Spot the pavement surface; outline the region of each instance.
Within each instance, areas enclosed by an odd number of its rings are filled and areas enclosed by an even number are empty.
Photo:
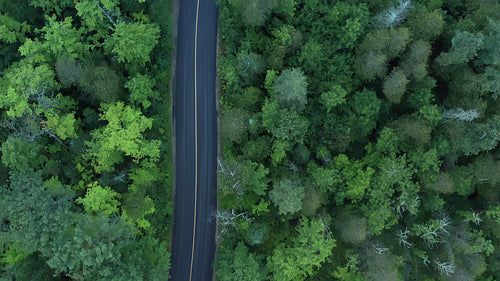
[[[214,214],[216,209],[217,135],[215,86],[216,70],[217,9],[214,0],[179,0],[176,67],[174,80],[173,109],[175,136],[175,221],[173,233],[171,281],[205,281],[212,280],[215,248],[215,221]]]

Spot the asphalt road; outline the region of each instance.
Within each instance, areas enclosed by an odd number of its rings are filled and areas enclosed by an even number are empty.
[[[212,266],[215,250],[215,220],[213,216],[216,209],[216,179],[217,135],[215,95],[217,16],[217,11],[214,0],[179,0],[176,68],[174,80],[173,114],[174,118],[175,134],[175,219],[173,234],[171,281],[205,281],[212,280],[213,271]]]

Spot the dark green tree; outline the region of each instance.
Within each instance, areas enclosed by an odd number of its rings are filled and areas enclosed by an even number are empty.
[[[61,239],[60,235],[74,223],[74,217],[70,211],[73,194],[71,190],[65,186],[61,186],[55,190],[49,191],[45,189],[40,171],[26,170],[11,172],[9,187],[4,187],[0,189],[0,208],[3,210],[1,214],[3,220],[9,222],[6,226],[6,232],[0,232],[0,241],[13,243],[21,250],[27,253],[39,252],[43,254],[48,254],[53,244]]]

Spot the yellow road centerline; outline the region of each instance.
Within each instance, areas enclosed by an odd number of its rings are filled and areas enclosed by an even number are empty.
[[[199,4],[199,0],[197,0],[196,16],[195,31],[194,59],[194,110],[195,118],[194,122],[195,132],[195,180],[194,209],[193,230],[192,247],[190,269],[189,280],[192,281],[192,274],[194,253],[196,230],[197,203],[197,187],[198,189],[197,180],[198,172],[197,165],[198,161],[197,128],[197,42],[198,26]]]

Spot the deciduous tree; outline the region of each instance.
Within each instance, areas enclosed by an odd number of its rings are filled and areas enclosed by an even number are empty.
[[[287,69],[283,71],[280,75],[274,82],[272,89],[277,93],[276,98],[279,104],[283,107],[295,107],[300,110],[304,109],[307,102],[307,78],[301,69],[296,68],[292,69]]]
[[[248,248],[244,244],[240,242],[233,251],[226,246],[221,246],[221,252],[216,261],[216,269],[218,280],[227,281],[239,280],[244,281],[260,281],[267,280],[266,275],[266,270],[262,265],[260,259],[254,254],[249,252]]]
[[[153,89],[155,85],[155,80],[147,75],[137,74],[126,82],[124,86],[129,90],[131,94],[130,94],[129,98],[132,103],[136,105],[142,105],[143,109],[148,109],[151,105],[151,101],[156,102],[160,100],[160,96],[159,92],[158,92]]]
[[[90,184],[84,197],[79,198],[75,201],[83,205],[88,215],[103,215],[109,217],[114,214],[118,214],[119,210],[120,202],[116,199],[120,199],[120,194],[108,187],[102,187],[96,182]]]
[[[298,236],[292,240],[294,246],[287,246],[283,244],[279,244],[274,250],[272,255],[268,259],[268,266],[272,272],[271,280],[281,281],[296,280],[300,281],[305,280],[314,273],[328,257],[332,255],[332,251],[336,244],[335,240],[328,231],[327,226],[323,223],[321,219],[316,218],[310,219],[302,217],[297,228]]]
[[[285,178],[280,181],[274,184],[272,189],[269,194],[270,199],[279,207],[279,213],[283,215],[296,213],[302,209],[302,203],[305,196],[305,188],[299,180],[294,180]]]
[[[386,77],[383,83],[383,90],[384,94],[389,101],[396,104],[400,103],[401,100],[406,90],[406,87],[409,82],[402,70],[394,69],[390,75]]]
[[[132,157],[133,161],[137,162],[145,158],[149,158],[153,160],[158,159],[160,142],[159,140],[146,140],[142,134],[144,132],[152,127],[152,120],[142,115],[141,111],[130,106],[126,106],[121,102],[101,106],[102,113],[100,119],[109,123],[105,126],[97,129],[92,132],[92,140],[86,142],[87,150],[84,156],[93,162],[94,168],[97,172],[110,171],[114,170],[113,166],[117,163],[121,163],[124,160],[123,155]]]
[[[159,35],[160,31],[158,27],[152,24],[148,24],[136,22],[131,23],[119,22],[116,26],[115,30],[111,37],[106,41],[105,48],[107,51],[117,56],[118,62],[126,62],[140,66],[144,66],[146,62],[150,62],[150,53],[158,42]]]

